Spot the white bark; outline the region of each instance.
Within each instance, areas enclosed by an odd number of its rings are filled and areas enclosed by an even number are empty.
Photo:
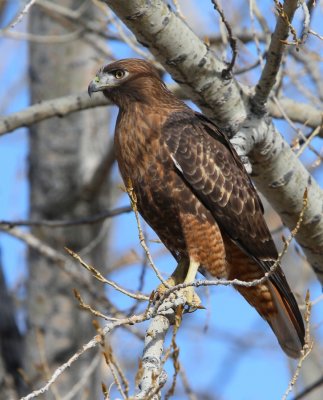
[[[163,353],[165,338],[170,326],[170,319],[175,317],[172,309],[169,317],[161,315],[157,315],[152,319],[146,332],[144,348],[139,373],[139,379],[140,381],[139,386],[140,390],[135,397],[135,399],[146,399],[148,395],[152,395],[151,399],[154,400],[160,399],[160,389],[165,383],[167,379],[166,372],[163,370],[163,366],[161,361]]]

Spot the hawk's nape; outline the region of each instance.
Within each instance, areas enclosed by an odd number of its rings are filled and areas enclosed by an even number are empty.
[[[136,195],[138,210],[179,263],[179,267],[172,275],[172,283],[192,282],[199,267],[217,278],[238,279],[248,282],[262,277],[272,267],[278,256],[277,251],[263,216],[263,207],[255,189],[237,154],[223,133],[207,118],[191,109],[172,94],[161,80],[157,71],[149,62],[137,59],[125,59],[110,64],[101,69],[89,86],[89,93],[100,91],[119,107],[115,136],[115,152],[121,174],[125,183],[130,180]],[[284,351],[291,357],[299,358],[304,342],[304,323],[297,304],[279,264],[274,273],[262,284],[250,287],[240,286],[235,287],[270,325]]]

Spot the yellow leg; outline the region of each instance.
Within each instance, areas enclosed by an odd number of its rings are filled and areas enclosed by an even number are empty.
[[[184,280],[184,283],[190,283],[194,282],[200,263],[196,262],[195,260],[191,259],[190,261],[188,270]]]
[[[190,286],[184,289],[183,288],[183,293],[186,299],[186,301],[189,307],[188,312],[192,312],[199,308],[205,308],[201,305],[201,301],[198,295],[196,294],[193,286]],[[186,276],[184,280],[184,283],[193,283],[197,274],[200,263],[199,263],[192,259],[190,259],[189,267]]]
[[[193,283],[195,279],[199,267],[199,263],[192,259],[188,264],[188,260],[181,260],[172,274],[170,278],[166,281],[169,286],[175,286],[182,283]],[[205,308],[201,304],[201,300],[195,292],[194,287],[190,286],[183,289],[178,290],[178,296],[182,295],[186,298],[186,302],[189,307],[188,311],[191,312],[195,311],[198,308]],[[162,283],[157,289],[158,295],[162,295],[166,289]]]

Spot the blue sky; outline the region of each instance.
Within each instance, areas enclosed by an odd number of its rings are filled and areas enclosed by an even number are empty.
[[[199,390],[203,387],[206,392],[218,394],[220,399],[233,400],[258,400],[260,392],[262,400],[279,399],[286,389],[290,378],[290,362],[280,349],[274,336],[268,326],[258,315],[232,288],[216,287],[209,290],[210,294],[206,297],[205,290],[198,291],[208,309],[184,317],[183,328],[178,335],[178,343],[181,348],[180,358],[188,375],[192,381],[192,387]],[[27,130],[23,128],[0,138],[0,219],[10,220],[28,218],[28,201]],[[9,114],[27,107],[29,103],[27,81],[28,58],[27,45],[24,41],[16,41],[0,37],[0,54],[6,54],[0,65],[0,111],[1,115]],[[0,233],[0,246],[2,250],[2,259],[8,284],[13,290],[26,275],[26,249],[24,245],[7,235]],[[117,258],[126,249],[131,248],[142,254],[138,239],[137,229],[134,216],[130,214],[118,217],[114,222],[112,230],[113,246],[113,257]],[[111,277],[129,289],[136,289],[140,271],[139,265],[131,265]],[[217,30],[217,22],[212,8],[204,6],[199,8],[196,20],[203,19],[205,35]],[[142,346],[127,334],[123,334],[123,344],[119,354],[125,355],[130,351],[140,357]],[[166,276],[170,274],[176,263],[170,256],[164,255],[155,259],[159,268]],[[112,296],[115,303],[121,308],[129,308],[129,303],[119,294],[108,288],[107,293]],[[148,292],[154,289],[158,283],[157,278],[148,271],[144,290]],[[322,302],[313,308],[313,323],[322,322],[323,306]],[[111,46],[119,58],[134,54],[123,47]],[[314,279],[311,289],[312,299],[321,294],[321,286]],[[277,121],[277,126],[289,139],[292,133],[286,123]],[[20,3],[12,0],[6,16],[7,21],[13,15]],[[313,162],[313,156],[307,151],[302,158],[306,163]],[[318,169],[314,175],[322,185],[322,169]],[[120,197],[118,205],[129,204],[126,195]],[[153,253],[158,252],[160,245],[149,242]],[[315,332],[322,340],[323,330],[322,325]],[[266,1],[261,4],[267,10],[271,8],[270,2]],[[155,238],[154,234],[147,227],[148,239]],[[317,139],[312,144],[320,148],[321,142]],[[268,12],[269,24],[273,27],[273,20]],[[169,364],[166,369],[172,376],[172,369]],[[25,20],[17,28],[24,29]],[[259,75],[255,72],[252,79],[256,79]],[[294,259],[295,267],[300,260]],[[116,171],[115,179],[119,179]]]

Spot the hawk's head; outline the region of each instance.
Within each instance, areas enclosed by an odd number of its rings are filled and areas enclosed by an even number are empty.
[[[139,101],[143,102],[147,100],[148,96],[154,88],[158,88],[159,93],[161,86],[164,90],[166,87],[160,78],[158,70],[150,63],[144,60],[138,59],[123,59],[107,65],[99,70],[96,76],[91,82],[88,87],[88,92],[90,96],[94,92],[101,92],[119,106],[121,106],[131,101]]]

